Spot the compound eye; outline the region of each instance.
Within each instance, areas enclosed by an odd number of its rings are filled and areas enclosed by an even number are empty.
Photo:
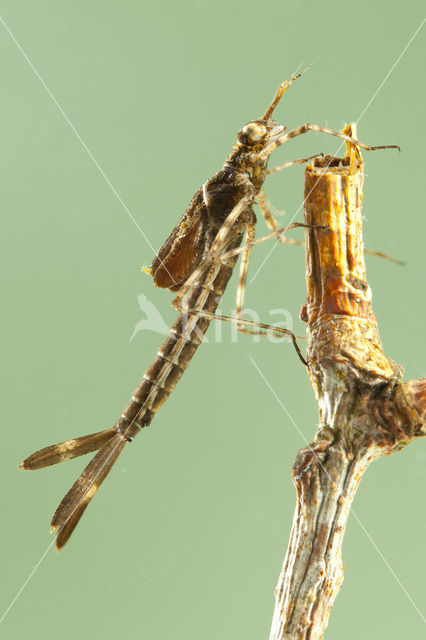
[[[241,142],[246,145],[255,145],[261,142],[265,138],[267,131],[266,127],[262,124],[257,122],[250,122],[243,127],[238,133],[238,137]]]

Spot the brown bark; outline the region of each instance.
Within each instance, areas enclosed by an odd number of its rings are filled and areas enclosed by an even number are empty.
[[[311,228],[306,231],[306,259],[307,303],[301,314],[307,322],[309,375],[319,406],[319,426],[312,442],[298,453],[292,471],[297,494],[297,502],[288,550],[275,592],[276,602],[270,640],[317,640],[323,637],[334,600],[343,582],[342,542],[352,501],[363,473],[374,459],[397,451],[416,438],[425,435],[426,379],[402,382],[403,369],[384,354],[371,304],[371,290],[367,282],[364,258],[361,215],[363,176],[362,159],[358,149],[351,147],[342,160],[329,157],[316,159],[305,170],[305,224],[329,227],[325,229]],[[357,134],[353,125],[345,129],[344,133]]]

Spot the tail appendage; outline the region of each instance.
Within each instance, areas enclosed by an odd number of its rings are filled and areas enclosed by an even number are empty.
[[[105,445],[104,444],[87,466],[63,499],[56,510],[51,522],[51,532],[59,528],[56,544],[58,550],[64,546],[69,538],[91,500],[114,464],[127,442],[123,434],[116,432]]]
[[[18,468],[26,470],[34,470],[57,464],[76,457],[98,450],[111,439],[116,432],[116,428],[106,429],[106,430],[69,440],[53,445],[44,448],[34,453],[25,459]]]
[[[80,437],[49,446],[34,453],[23,461],[19,468],[30,470],[40,469],[52,465],[92,452],[97,452],[58,506],[51,523],[51,531],[57,530],[56,546],[58,550],[65,545],[93,497],[127,443],[143,428],[149,425],[154,416],[173,389],[189,364],[210,323],[210,319],[193,315],[181,314],[171,328],[170,332],[131,398],[121,417],[113,427],[93,434]],[[223,264],[211,270],[203,284],[211,286],[193,286],[190,298],[190,305],[200,311],[214,312],[232,272],[232,267]]]
[[[91,500],[126,444],[128,439],[114,427],[103,431],[62,442],[37,451],[22,462],[19,468],[27,470],[34,470],[59,463],[94,451],[98,451],[60,503],[52,519],[51,526],[51,531],[58,529],[56,544],[58,550],[64,546]]]

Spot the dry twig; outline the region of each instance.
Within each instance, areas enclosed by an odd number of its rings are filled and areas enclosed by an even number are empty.
[[[319,404],[319,426],[312,442],[298,453],[291,472],[297,493],[297,502],[288,550],[276,590],[276,602],[270,640],[318,640],[323,636],[334,601],[343,581],[341,549],[351,504],[362,476],[371,462],[379,457],[396,452],[416,438],[426,435],[426,378],[402,383],[403,369],[383,354],[376,319],[371,308],[371,290],[366,280],[361,217],[363,176],[362,159],[358,149],[350,148],[343,159],[327,157],[315,159],[305,170],[305,224],[326,226],[330,229],[306,229],[306,257],[307,303],[302,312],[308,328],[309,376]],[[356,126],[352,125],[343,132],[354,137]]]

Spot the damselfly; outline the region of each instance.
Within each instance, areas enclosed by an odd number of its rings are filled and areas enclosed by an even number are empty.
[[[92,498],[124,448],[144,427],[148,426],[183,374],[203,338],[231,276],[240,251],[242,255],[236,310],[236,318],[240,331],[253,332],[246,326],[253,324],[243,319],[243,300],[249,257],[254,241],[255,216],[253,206],[256,198],[270,230],[282,241],[287,229],[305,225],[294,223],[283,229],[278,229],[278,225],[267,206],[262,186],[266,176],[269,157],[274,150],[292,138],[311,130],[320,131],[334,135],[368,150],[389,147],[370,147],[341,133],[310,124],[305,124],[287,133],[285,128],[272,118],[275,109],[285,92],[296,78],[300,77],[300,73],[290,77],[280,85],[271,103],[261,117],[248,123],[238,132],[236,141],[221,170],[203,184],[193,197],[187,209],[156,257],[150,270],[156,286],[179,292],[173,303],[180,312],[168,335],[114,427],[96,433],[72,439],[41,449],[27,458],[20,466],[24,469],[37,469],[77,457],[90,452],[98,451],[60,503],[51,521],[51,530],[58,530],[56,545],[58,549],[64,546]],[[276,332],[286,333],[294,339],[294,335],[284,329],[273,328]],[[308,160],[304,158],[286,164],[297,164]],[[246,244],[241,246],[245,234]]]

